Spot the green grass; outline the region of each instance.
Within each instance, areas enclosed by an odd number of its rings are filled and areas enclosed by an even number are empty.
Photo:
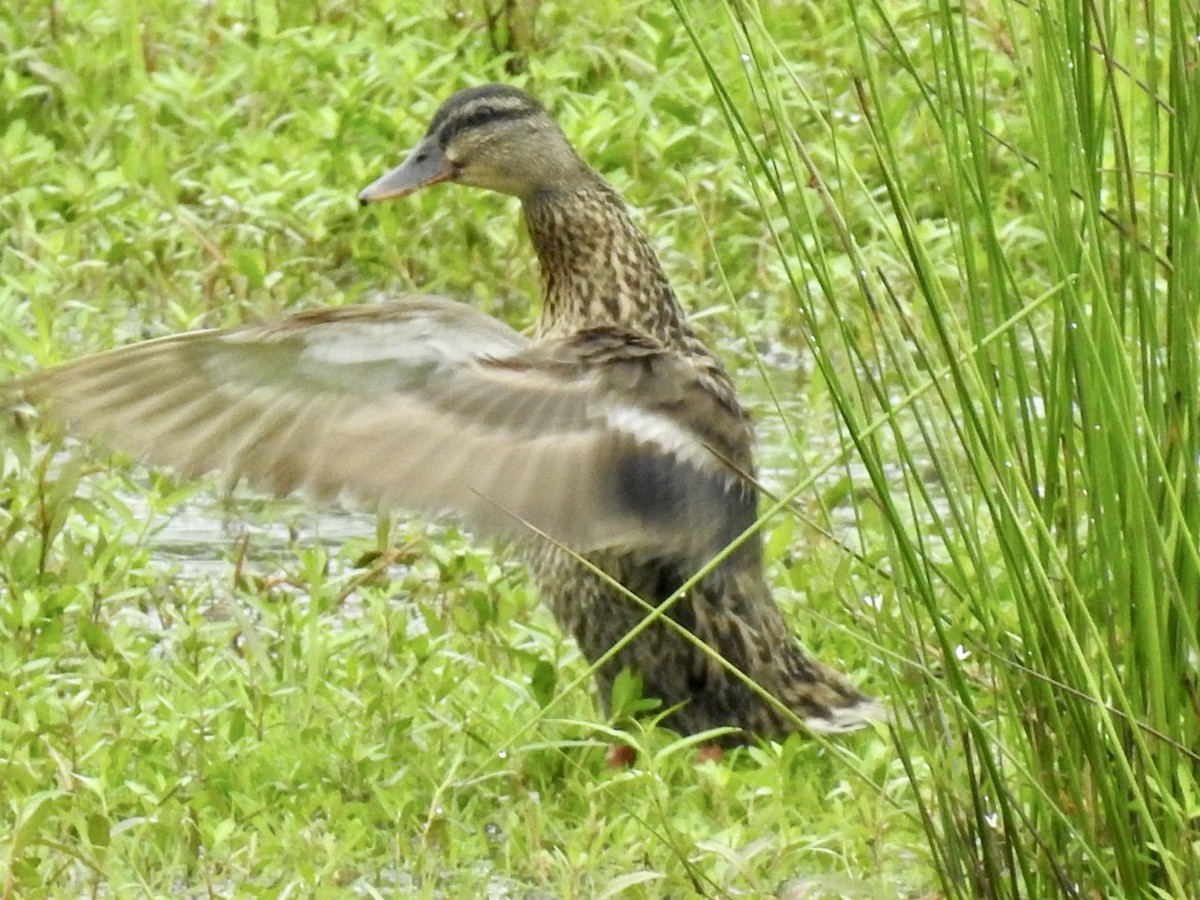
[[[467,6],[460,16],[418,4],[156,4],[152,10],[94,0],[70,5],[21,3],[0,13],[0,253],[0,377],[151,335],[424,289],[464,297],[518,325],[534,318],[537,270],[512,201],[452,187],[360,212],[354,194],[417,139],[440,99],[469,82],[515,79],[546,101],[582,152],[631,200],[701,329],[724,353],[757,411],[771,490],[792,502],[764,521],[773,582],[800,639],[895,706],[896,733],[754,747],[696,768],[691,746],[653,728],[625,736],[643,749],[636,769],[606,772],[602,754],[613,733],[596,712],[583,665],[510,561],[448,530],[389,522],[344,542],[313,541],[327,520],[293,506],[227,500],[97,455],[63,454],[13,432],[0,451],[0,896],[829,896],[1196,896],[1200,891],[1196,595],[1200,587],[1196,317],[1200,314],[1200,54],[1196,8],[898,2],[894,4],[536,4],[511,31]],[[229,559],[224,568],[171,565],[155,535],[180,500],[232,531],[200,552]],[[270,521],[286,523],[290,541],[263,534]]]

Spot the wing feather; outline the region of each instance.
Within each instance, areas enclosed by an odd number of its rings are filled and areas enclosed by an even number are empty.
[[[681,542],[713,543],[747,515],[746,503],[730,503],[730,489],[738,477],[725,462],[748,454],[748,428],[735,405],[730,412],[687,358],[614,331],[534,343],[468,306],[431,296],[381,306],[351,307],[307,313],[262,326],[188,333],[102,353],[27,377],[0,391],[0,399],[16,394],[44,406],[51,416],[125,451],[192,476],[214,470],[278,495],[290,493],[455,516],[483,532],[527,536],[529,524],[583,552],[618,546],[680,548]]]

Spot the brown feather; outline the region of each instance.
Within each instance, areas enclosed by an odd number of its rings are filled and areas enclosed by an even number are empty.
[[[715,552],[728,483],[738,477],[691,432],[673,424],[658,398],[677,400],[700,387],[681,382],[678,354],[649,344],[633,360],[612,354],[621,341],[592,334],[533,344],[515,332],[496,330],[490,318],[451,300],[427,297],[389,305],[338,310],[327,316],[307,314],[264,326],[174,336],[87,358],[26,378],[15,389],[76,429],[135,455],[193,476],[216,470],[275,494],[298,492],[323,502],[345,497],[353,502],[456,515],[474,527],[512,537],[530,537],[530,526],[584,553],[619,546],[671,546],[677,551]],[[711,527],[681,532],[658,511],[644,509],[621,495],[626,469],[642,460],[657,461],[672,515],[694,516]],[[658,422],[660,433],[643,434],[623,423]],[[398,336],[412,329],[423,335],[421,345]]]

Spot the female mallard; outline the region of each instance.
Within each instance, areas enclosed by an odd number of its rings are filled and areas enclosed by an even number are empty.
[[[362,191],[363,204],[406,195],[436,182],[458,182],[517,196],[541,266],[544,302],[533,340],[470,308],[439,297],[418,297],[387,305],[327,309],[296,315],[272,324],[167,337],[97,355],[28,377],[15,386],[22,395],[119,448],[194,475],[215,469],[279,495],[293,492],[454,515],[478,530],[520,539],[535,578],[562,627],[575,637],[588,661],[598,660],[646,617],[646,609],[580,563],[569,549],[655,607],[755,522],[751,425],[722,366],[691,330],[655,254],[612,187],[581,160],[539,102],[512,86],[488,85],[457,92],[438,110],[427,132],[403,164]],[[781,737],[795,730],[797,718],[813,731],[845,731],[882,716],[880,708],[836,673],[805,656],[792,638],[764,580],[760,541],[755,533],[667,610],[671,623],[656,620],[600,667],[597,678],[606,704],[616,673],[627,667],[642,678],[644,693],[672,710],[665,723],[683,734],[736,725],[745,736]],[[778,700],[773,704],[679,630],[687,630]]]

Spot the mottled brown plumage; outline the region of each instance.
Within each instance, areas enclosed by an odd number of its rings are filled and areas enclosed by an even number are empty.
[[[532,341],[465,305],[425,296],[386,305],[316,311],[264,326],[186,334],[123,348],[30,376],[7,389],[46,406],[50,413],[122,448],[191,474],[217,470],[277,494],[297,493],[457,516],[478,530],[517,540],[550,607],[589,661],[596,661],[644,619],[644,609],[578,563],[565,544],[652,605],[661,603],[755,520],[751,425],[722,366],[692,331],[651,246],[629,217],[620,195],[578,157],[558,127],[535,100],[513,87],[489,85],[461,91],[445,102],[407,161],[361,192],[362,203],[393,198],[447,180],[518,196],[542,272],[544,306]],[[666,723],[684,733],[735,725],[747,736],[780,737],[796,730],[796,717],[814,731],[845,731],[882,716],[882,710],[836,673],[805,657],[789,633],[764,579],[760,540],[754,534],[669,609],[668,615],[779,700],[784,709],[767,701],[665,622],[654,622],[598,671],[603,702],[622,667],[642,677],[644,693],[674,708]]]
[[[412,191],[431,181],[453,180],[519,196],[525,221],[541,266],[544,302],[537,330],[543,340],[591,329],[608,331],[616,359],[635,336],[654,339],[691,365],[713,410],[703,441],[737,473],[753,476],[752,427],[722,366],[692,331],[653,249],[630,218],[619,194],[579,158],[558,127],[532,97],[509,86],[488,85],[459,92],[440,108],[425,136],[406,163],[362,192],[364,203]],[[813,730],[844,731],[881,716],[879,705],[863,696],[840,675],[805,657],[791,636],[764,579],[761,544],[756,533],[669,609],[668,615],[749,675]],[[661,621],[647,628],[598,672],[602,696],[607,697],[617,673],[626,667],[642,676],[644,693],[677,708],[666,723],[685,734],[730,724],[760,736],[782,737],[795,729],[794,720]],[[645,611],[561,552],[543,544],[533,554],[533,571],[562,628],[574,635],[588,661],[595,661],[643,619]],[[610,549],[588,555],[592,563],[651,604],[663,602],[708,560],[704,553],[670,551],[659,545]],[[731,536],[749,528],[755,517],[755,492],[748,480],[732,473],[721,534]],[[680,521],[676,527],[685,530],[698,523]]]

